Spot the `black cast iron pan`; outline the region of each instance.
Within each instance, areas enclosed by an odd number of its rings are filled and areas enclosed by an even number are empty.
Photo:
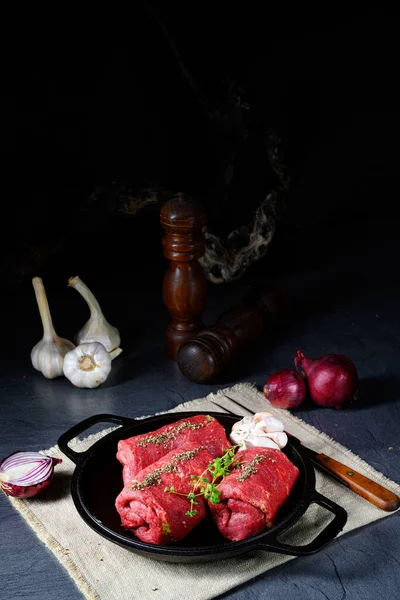
[[[207,518],[185,538],[181,542],[167,546],[158,546],[142,542],[121,526],[119,515],[115,508],[115,499],[123,487],[122,478],[122,466],[116,458],[118,440],[149,432],[186,417],[202,414],[197,411],[162,415],[139,420],[104,414],[95,415],[81,422],[62,435],[58,442],[60,448],[76,465],[71,484],[72,497],[79,514],[90,527],[105,538],[125,548],[150,558],[171,562],[196,563],[227,558],[260,549],[289,555],[300,556],[316,553],[332,540],[343,529],[348,516],[344,509],[315,490],[315,475],[313,466],[307,454],[295,440],[290,440],[284,450],[288,457],[300,469],[300,476],[293,492],[279,514],[275,525],[261,534],[239,542],[232,542],[222,537],[213,522],[211,516]],[[313,502],[333,513],[334,519],[309,543],[300,547],[280,542],[279,537],[301,517]],[[122,426],[98,441],[87,451],[78,453],[70,448],[68,444],[72,439],[95,424],[101,422],[111,422]],[[207,413],[215,417],[229,432],[239,417],[218,413]]]

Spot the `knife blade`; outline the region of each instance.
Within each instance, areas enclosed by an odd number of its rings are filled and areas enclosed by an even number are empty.
[[[382,510],[390,512],[397,510],[400,506],[400,498],[395,494],[381,485],[344,464],[323,453],[318,453],[305,445],[297,438],[290,433],[286,432],[289,437],[303,448],[314,465],[327,474],[333,477],[342,484],[350,489],[355,493]],[[255,413],[229,396],[226,396],[230,402],[234,403],[248,414],[254,415]],[[241,419],[245,415],[238,415],[227,408],[218,404],[213,400],[209,400],[216,406],[230,414]]]

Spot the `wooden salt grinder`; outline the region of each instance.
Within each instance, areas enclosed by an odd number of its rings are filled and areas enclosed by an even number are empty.
[[[207,283],[203,270],[197,260],[204,254],[204,239],[202,231],[207,218],[201,205],[182,194],[178,195],[164,204],[161,210],[160,220],[165,232],[163,239],[164,256],[171,261],[163,283],[163,300],[171,317],[171,321],[166,331],[165,338],[166,350],[168,357],[175,360],[179,348],[183,342],[203,327],[201,316],[206,303]]]
[[[182,374],[190,380],[198,383],[202,383],[212,380],[226,368],[233,363],[239,353],[262,336],[268,325],[272,325],[275,321],[283,304],[281,293],[266,290],[250,294],[239,304],[224,312],[218,319],[214,326],[205,329],[184,342],[177,355],[177,362]]]

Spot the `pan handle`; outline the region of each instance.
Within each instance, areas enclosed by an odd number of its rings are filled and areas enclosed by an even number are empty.
[[[278,540],[279,534],[284,532],[279,532],[271,539],[269,535],[267,537],[268,541],[259,543],[261,549],[297,556],[309,555],[318,552],[337,536],[343,528],[347,520],[347,514],[346,510],[329,499],[315,491],[314,491],[307,508],[314,503],[328,510],[334,514],[334,519],[308,544],[297,546],[283,543]]]
[[[70,448],[69,443],[72,439],[76,437],[81,433],[98,423],[104,422],[115,423],[118,425],[126,425],[132,423],[132,419],[131,419],[110,414],[97,414],[99,415],[94,415],[86,419],[75,425],[59,437],[58,445],[62,452],[76,464],[86,455],[87,451],[80,452],[76,452]]]

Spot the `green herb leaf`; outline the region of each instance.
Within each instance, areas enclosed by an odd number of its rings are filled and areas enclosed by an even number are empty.
[[[216,488],[215,488],[212,493],[210,500],[211,503],[214,504],[218,503],[220,499],[220,491]]]
[[[200,476],[194,475],[189,476],[192,481],[192,490],[187,494],[183,494],[175,491],[173,486],[165,488],[166,491],[187,497],[190,502],[190,509],[185,514],[190,517],[195,516],[198,511],[192,507],[199,503],[194,499],[201,495],[213,504],[220,502],[220,491],[218,487],[223,480],[225,476],[229,474],[231,466],[235,459],[237,446],[233,446],[225,451],[224,456],[215,458],[212,462],[208,464],[207,468]],[[212,477],[211,483],[206,475],[207,471]],[[205,484],[198,490],[200,482]]]

